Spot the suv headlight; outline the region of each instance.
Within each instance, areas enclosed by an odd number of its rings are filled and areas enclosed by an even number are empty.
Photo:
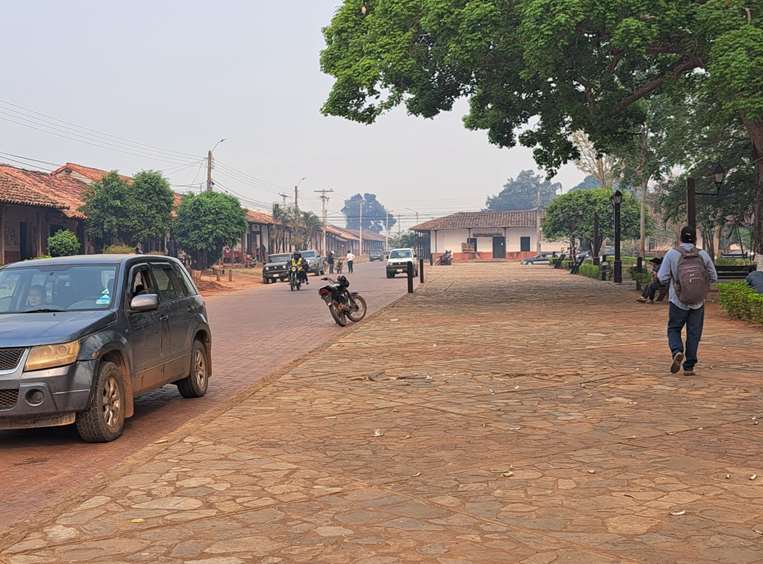
[[[28,356],[24,371],[34,371],[68,365],[74,363],[79,353],[80,347],[79,340],[66,343],[49,345],[36,346],[31,349]]]

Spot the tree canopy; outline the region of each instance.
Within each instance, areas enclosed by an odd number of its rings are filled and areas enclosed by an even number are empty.
[[[174,202],[174,194],[168,181],[157,171],[141,171],[134,176],[130,189],[130,194],[132,201],[130,217],[125,220],[129,222],[133,242],[145,242],[151,239],[163,238],[170,228],[171,218]]]
[[[362,217],[363,229],[377,233],[382,232],[387,225],[391,229],[397,222],[394,216],[390,213],[388,217],[388,212],[384,206],[378,201],[376,195],[368,193],[364,194],[357,193],[344,202],[344,206],[341,211],[346,219],[346,225],[348,229],[359,229],[361,224],[361,204],[362,206]]]
[[[638,102],[663,91],[681,98],[693,93],[712,94],[713,111],[744,128],[759,156],[763,154],[763,9],[750,9],[744,0],[609,0],[524,0],[518,3],[501,0],[364,0],[362,11],[357,0],[345,0],[324,32],[326,47],[321,56],[322,69],[336,79],[322,112],[371,124],[384,112],[403,103],[411,114],[428,118],[451,109],[458,98],[469,97],[470,110],[464,121],[468,128],[487,130],[490,142],[509,148],[519,142],[533,149],[536,160],[551,175],[563,163],[581,157],[571,138],[574,131],[585,131],[598,151],[605,153],[637,134],[646,114]],[[757,167],[757,226],[763,232],[763,167]]]
[[[612,192],[604,188],[597,189],[572,191],[554,199],[546,210],[543,226],[543,237],[554,240],[586,240],[593,241],[595,218],[598,218],[599,230],[599,240],[593,243],[597,248],[602,239],[614,237],[614,214],[611,200]],[[632,194],[624,193],[621,208],[621,233],[623,239],[634,239],[639,237],[640,229],[640,213],[639,204]],[[598,253],[598,248],[593,249]]]
[[[570,189],[570,191],[587,190],[595,189],[601,187],[601,185],[596,178],[592,175],[588,175],[577,185]]]
[[[177,212],[173,227],[174,233],[181,247],[190,253],[199,267],[204,268],[222,258],[224,246],[232,246],[239,242],[247,227],[244,210],[236,198],[219,192],[204,192],[200,194],[188,194],[184,196]]]
[[[562,188],[561,183],[553,183],[530,170],[523,170],[514,178],[509,178],[500,193],[495,196],[487,197],[486,209],[493,211],[524,210],[533,209],[539,206],[545,207]]]

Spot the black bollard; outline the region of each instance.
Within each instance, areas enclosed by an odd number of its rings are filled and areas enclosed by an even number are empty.
[[[429,255],[429,260],[430,266],[433,266],[434,264],[434,260],[433,255],[431,252]]]
[[[414,264],[411,260],[407,264],[407,277],[408,289],[408,293],[414,293],[413,284]]]
[[[639,256],[637,258],[636,272],[642,273],[643,271],[643,257]]]
[[[419,274],[420,284],[424,284],[425,280],[424,275],[424,260],[422,257],[419,262]]]

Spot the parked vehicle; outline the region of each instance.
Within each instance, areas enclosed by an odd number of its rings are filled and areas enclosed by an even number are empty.
[[[290,290],[293,291],[297,290],[298,292],[301,288],[302,280],[302,275],[300,272],[298,267],[293,265],[289,267],[289,278]]]
[[[541,254],[521,260],[521,264],[525,265],[544,264],[549,264],[552,258],[551,253],[541,253]]]
[[[391,250],[389,256],[386,267],[387,278],[393,278],[399,273],[407,273],[408,266],[409,262],[413,264],[414,276],[418,276],[418,266],[416,259],[415,251],[411,248],[400,248]]]
[[[263,283],[267,284],[278,281],[284,281],[288,279],[289,273],[289,262],[291,258],[292,254],[275,254],[269,256],[267,261],[263,268],[262,274],[263,278]]]
[[[173,382],[183,397],[196,398],[205,395],[211,373],[211,335],[204,302],[183,265],[174,258],[145,255],[89,255],[18,262],[0,269],[0,429],[10,429],[68,425],[74,423],[81,438],[89,442],[110,442],[122,435],[125,419],[133,415],[133,397]]]
[[[303,259],[307,261],[308,265],[308,272],[317,276],[322,276],[325,272],[324,259],[316,250],[306,250],[302,251],[298,251],[301,255]]]
[[[381,251],[371,251],[369,254],[369,262],[380,261],[384,261],[385,259],[385,253]]]
[[[319,294],[326,303],[333,318],[337,324],[343,327],[347,325],[348,320],[355,322],[361,321],[365,316],[367,312],[367,304],[364,298],[356,292],[349,292],[350,283],[345,276],[339,276],[336,280],[326,277],[322,279],[331,283],[319,289]]]

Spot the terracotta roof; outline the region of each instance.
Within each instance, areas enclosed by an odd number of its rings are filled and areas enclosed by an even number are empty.
[[[0,165],[0,202],[8,204],[22,205],[55,208],[62,208],[61,204],[30,188],[24,180],[17,175],[14,168],[9,165]]]
[[[263,212],[250,210],[246,210],[246,218],[248,222],[267,225],[275,225],[280,224],[270,214]]]
[[[67,176],[58,177],[39,171],[26,170],[8,165],[0,165],[0,171],[7,178],[12,178],[17,186],[22,186],[26,195],[26,201],[12,202],[28,205],[42,205],[57,208],[69,217],[80,219],[86,217],[77,209],[83,204],[83,194],[87,187],[85,183]]]
[[[351,234],[344,230],[336,227],[332,225],[328,225],[326,228],[327,233],[330,233],[335,236],[343,239],[348,241],[355,238]]]
[[[363,234],[363,239],[367,240],[386,241],[386,237],[375,232],[364,229]],[[353,229],[344,230],[354,235],[358,240],[360,237],[359,230]]]
[[[536,227],[536,221],[537,210],[527,210],[506,211],[498,212],[491,211],[475,212],[460,212],[447,216],[422,223],[413,227],[413,231],[427,231],[451,229],[529,227]]]
[[[63,165],[51,173],[52,176],[56,176],[69,175],[73,172],[78,174],[86,178],[91,182],[97,182],[111,172],[104,170],[68,162],[64,165]],[[132,182],[132,178],[124,175],[119,175],[122,180],[129,183]]]

